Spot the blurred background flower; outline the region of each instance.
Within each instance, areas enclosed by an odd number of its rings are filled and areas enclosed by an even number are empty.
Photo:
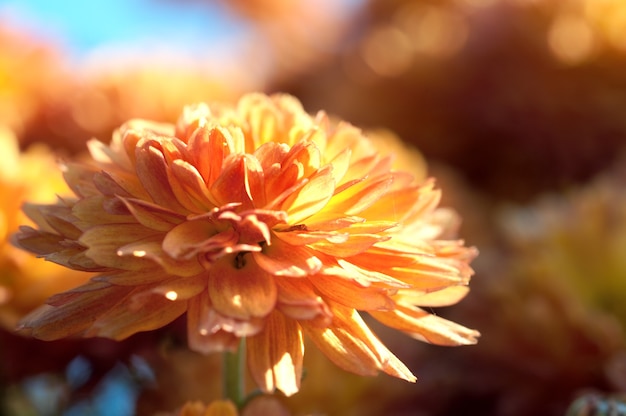
[[[443,192],[443,203],[461,213],[460,235],[480,249],[471,294],[457,306],[437,313],[481,330],[480,344],[463,350],[417,345],[380,327],[374,328],[385,342],[418,375],[417,385],[398,385],[381,378],[358,378],[336,369],[321,356],[308,355],[301,392],[285,401],[293,414],[427,415],[562,415],[577,396],[592,391],[608,398],[625,391],[626,364],[624,328],[624,180],[619,168],[626,145],[626,3],[620,0],[399,0],[286,1],[276,0],[153,0],[90,2],[88,11],[80,2],[21,1],[4,1],[0,6],[0,124],[16,139],[23,155],[31,145],[41,143],[62,157],[80,153],[91,136],[106,140],[120,123],[135,116],[172,122],[183,104],[214,99],[233,101],[249,90],[291,92],[312,112],[322,109],[365,128],[384,128],[418,148]],[[93,344],[43,344],[2,331],[0,341],[3,357],[2,371],[6,403],[17,397],[29,399],[26,379],[39,374],[65,381],[65,368],[81,353],[95,366],[93,386],[119,363],[132,370],[131,356],[140,355],[155,373],[154,385],[143,385],[135,398],[138,415],[178,409],[187,401],[211,402],[220,395],[214,379],[219,364],[202,362],[182,346],[180,322],[149,339],[134,337],[119,345],[99,340]],[[3,188],[3,216],[16,219],[17,199],[7,199]],[[28,272],[3,259],[1,276]],[[37,384],[41,391],[79,392],[48,382]],[[31,359],[44,345],[54,358]],[[23,299],[36,299],[24,291]]]

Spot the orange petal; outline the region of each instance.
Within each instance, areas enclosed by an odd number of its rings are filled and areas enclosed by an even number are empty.
[[[219,204],[209,191],[205,184],[203,179],[195,166],[188,162],[183,160],[175,160],[168,164],[166,169],[169,183],[176,198],[185,208],[192,212],[204,212]]]
[[[359,310],[389,310],[394,308],[394,301],[390,298],[387,289],[375,287],[369,287],[358,284],[355,280],[350,280],[339,277],[331,276],[327,276],[319,274],[308,278],[308,279],[324,297],[332,300],[346,306]]]
[[[414,382],[415,378],[402,362],[386,348],[370,330],[355,310],[336,306],[332,308],[334,313],[333,326],[325,328],[320,328],[309,325],[306,321],[301,323],[306,333],[322,352],[332,361],[340,367],[355,374],[371,376],[376,374],[379,369],[390,375],[409,381]]]
[[[191,137],[188,144],[188,149],[193,162],[204,181],[205,185],[209,188],[221,174],[224,159],[231,153],[232,144],[228,143],[228,136],[221,127],[213,127],[209,128],[205,126],[197,129]]]
[[[136,172],[144,188],[155,203],[171,210],[182,213],[187,211],[178,201],[168,179],[167,168],[165,158],[156,141],[152,140],[147,140],[143,143],[139,143],[136,149]]]
[[[187,309],[187,301],[172,301],[161,295],[144,293],[137,289],[119,304],[98,315],[96,320],[85,332],[84,336],[98,336],[121,340],[139,332],[154,330],[165,326],[183,314]]]
[[[145,261],[150,261],[150,268],[155,263],[159,265],[168,273],[175,276],[192,276],[202,272],[204,268],[197,258],[185,259],[181,259],[170,256],[162,249],[162,236],[157,235],[148,237],[142,240],[131,243],[118,248],[117,253],[118,257],[122,259],[128,259],[126,266],[132,270],[136,267],[142,266],[139,270],[146,267]],[[130,262],[134,260],[134,264]]]
[[[206,354],[216,352],[235,351],[239,344],[239,338],[231,332],[227,332],[219,328],[213,328],[213,325],[209,322],[209,318],[212,311],[208,293],[208,291],[206,291],[188,301],[187,321],[188,345],[191,350]]]
[[[125,271],[120,271],[118,270],[101,274],[92,278],[93,281],[100,282],[105,282],[114,285],[129,286],[146,285],[161,281],[168,280],[166,279],[172,277],[161,268],[157,266],[150,268],[146,268],[141,270]]]
[[[178,224],[184,221],[184,216],[152,203],[138,199],[132,198],[120,198],[136,221],[148,228],[158,231],[168,231]]]
[[[185,221],[175,227],[165,235],[162,246],[164,251],[173,258],[187,259],[192,258],[199,253],[218,248],[237,243],[238,237],[231,228],[225,233],[219,233],[217,228],[215,222],[209,220]]]
[[[353,235],[349,235],[346,241],[338,243],[333,241],[323,240],[310,244],[310,247],[315,250],[339,258],[344,258],[353,256],[364,252],[377,243],[388,240],[390,237],[383,236],[375,234],[357,234]]]
[[[110,224],[96,226],[91,228],[84,233],[78,241],[88,247],[86,254],[100,265],[115,268],[131,270],[134,269],[140,269],[147,264],[145,260],[139,261],[122,257],[118,253],[118,249],[127,244],[146,239],[155,235],[155,231],[147,228],[139,224]]]
[[[278,239],[274,239],[272,245],[264,247],[262,252],[251,253],[257,264],[268,273],[278,276],[301,277],[317,273],[322,268],[322,263],[320,259],[316,257],[313,251],[305,247],[299,246],[290,246]]]
[[[289,216],[289,224],[298,224],[314,214],[324,208],[331,198],[334,191],[334,182],[332,176],[332,170],[330,166],[326,166],[310,177],[308,182],[300,189],[288,197],[282,205],[282,210],[286,210]]]
[[[437,316],[430,314],[417,307],[403,306],[398,305],[396,309],[392,311],[371,311],[370,313],[375,319],[388,326],[402,331],[419,340],[435,344],[451,346],[462,345],[470,345],[476,343],[479,332],[465,327]]]
[[[114,307],[123,300],[129,291],[128,287],[110,286],[97,290],[82,292],[74,296],[60,307],[45,305],[37,309],[21,320],[17,330],[26,330],[33,337],[44,340],[53,340],[80,334],[91,325],[99,315]]]
[[[330,323],[332,315],[328,307],[322,298],[315,290],[310,281],[306,279],[276,277],[275,279],[278,289],[278,309],[290,318],[298,320],[317,320],[321,324],[326,325]]]
[[[212,305],[217,311],[226,316],[241,319],[248,319],[252,317],[263,317],[270,313],[276,304],[277,296],[277,289],[272,275],[260,268],[249,254],[226,255],[213,263],[209,271],[208,289]]]
[[[450,286],[440,290],[425,293],[413,290],[401,290],[395,298],[401,303],[410,304],[422,307],[438,307],[449,306],[457,303],[463,299],[469,292],[469,287],[464,285],[460,285],[458,286]]]
[[[297,322],[284,316],[280,313],[274,312],[267,317],[265,329],[257,335],[247,339],[247,354],[248,366],[251,376],[262,390],[269,393],[277,389],[281,390],[287,397],[299,392],[302,375],[302,367],[304,351],[304,346],[301,329]]]

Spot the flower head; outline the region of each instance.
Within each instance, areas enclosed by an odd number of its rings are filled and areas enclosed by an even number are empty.
[[[22,320],[22,329],[43,340],[75,336],[103,336],[121,340],[135,333],[159,328],[186,313],[190,349],[206,353],[235,349],[242,337],[247,338],[247,358],[251,375],[264,392],[279,389],[289,396],[300,388],[305,333],[336,365],[358,374],[373,375],[381,371],[413,382],[414,376],[369,329],[358,311],[365,311],[384,324],[431,343],[453,345],[474,343],[478,333],[419,308],[453,304],[465,295],[472,270],[468,264],[477,252],[457,240],[445,240],[456,223],[452,211],[436,209],[440,195],[431,182],[392,168],[393,157],[382,152],[358,129],[346,123],[331,124],[323,112],[313,117],[304,112],[300,103],[291,96],[244,95],[235,107],[203,104],[186,108],[176,125],[133,120],[116,131],[110,145],[91,140],[89,147],[93,162],[66,164],[65,177],[76,198],[65,198],[53,205],[28,205],[24,208],[39,228],[23,227],[15,238],[17,245],[70,268],[100,273],[88,283],[50,298],[48,304]]]

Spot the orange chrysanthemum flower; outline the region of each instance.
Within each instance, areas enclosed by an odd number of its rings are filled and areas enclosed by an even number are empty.
[[[235,107],[205,104],[187,108],[176,125],[131,120],[117,131],[110,146],[93,140],[89,143],[93,163],[66,164],[65,177],[77,198],[63,199],[54,205],[28,205],[25,209],[40,228],[23,227],[16,238],[17,245],[67,267],[100,273],[87,284],[52,297],[46,305],[22,321],[21,327],[42,340],[74,336],[100,336],[121,339],[140,331],[156,329],[187,313],[189,348],[205,353],[236,349],[240,338],[247,338],[247,360],[251,375],[264,392],[279,389],[289,396],[300,388],[305,333],[336,365],[360,375],[375,375],[379,370],[412,382],[416,378],[371,332],[358,311],[366,311],[375,319],[420,340],[445,345],[473,344],[478,333],[419,308],[453,304],[465,295],[472,270],[467,263],[477,254],[458,240],[447,240],[454,213],[436,208],[440,195],[430,180],[418,181],[409,173],[392,170],[392,156],[382,154],[358,129],[346,123],[331,124],[324,113],[311,117],[292,96],[245,95]]]

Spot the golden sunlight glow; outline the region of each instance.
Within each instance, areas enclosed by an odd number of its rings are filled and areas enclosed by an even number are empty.
[[[586,18],[594,24],[604,37],[606,42],[617,49],[622,51],[626,51],[626,2],[619,0],[594,0],[586,2],[584,11]]]
[[[9,300],[10,296],[10,292],[7,288],[0,286],[0,304],[2,304]]]
[[[380,76],[387,76],[391,77],[399,75],[409,68],[412,61],[410,41],[403,32],[392,26],[378,28],[369,33],[362,46],[362,53],[364,60],[371,70]]]
[[[561,15],[556,18],[551,27],[548,33],[548,45],[555,56],[562,62],[573,65],[578,64],[588,59],[593,51],[594,45],[594,34],[591,28],[583,17],[571,15]]]

